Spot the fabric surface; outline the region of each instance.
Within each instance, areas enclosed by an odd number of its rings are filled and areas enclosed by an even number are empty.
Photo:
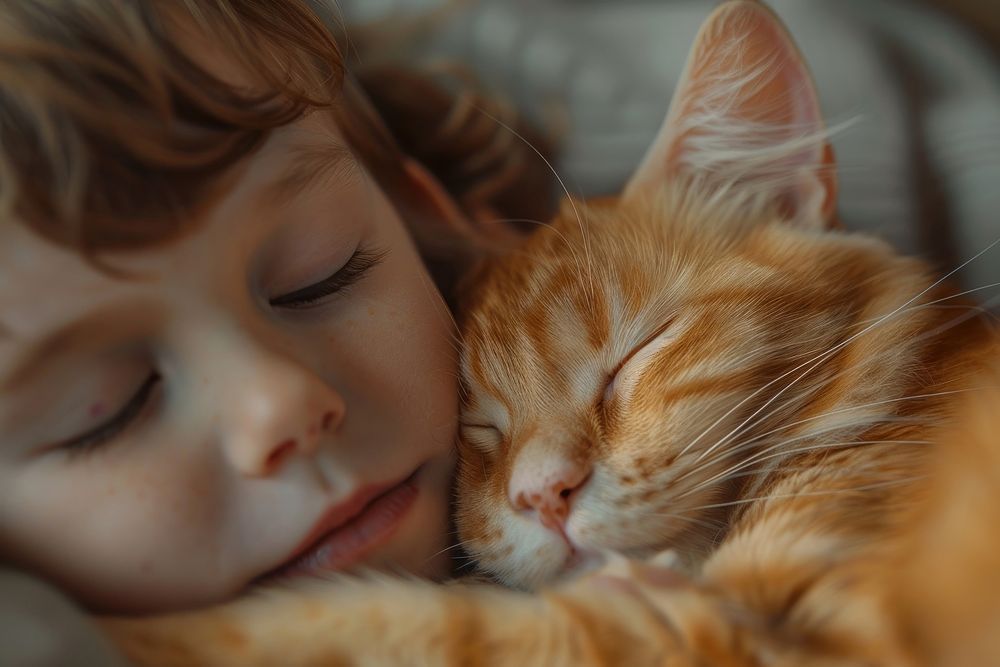
[[[943,270],[952,269],[1000,238],[1000,70],[991,53],[958,23],[932,10],[899,0],[774,0],[770,3],[788,25],[814,73],[829,125],[849,125],[833,137],[840,177],[840,209],[845,225],[883,237],[905,252],[924,254]],[[557,169],[570,193],[587,196],[617,192],[645,151],[660,124],[699,25],[718,2],[714,0],[479,0],[449,13],[436,29],[409,43],[385,45],[397,58],[448,59],[468,65],[489,89],[498,91],[543,127],[563,136]],[[442,6],[443,0],[341,0],[348,24],[421,14]],[[960,273],[967,287],[1000,282],[1000,246],[971,263]],[[980,291],[981,298],[1000,300],[1000,289]]]

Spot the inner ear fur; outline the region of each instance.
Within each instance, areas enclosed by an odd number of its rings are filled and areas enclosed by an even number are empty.
[[[625,189],[625,197],[639,196],[669,180],[685,176],[718,191],[750,193],[757,199],[772,203],[789,221],[808,227],[828,227],[835,223],[836,184],[834,157],[810,72],[789,33],[771,9],[753,0],[733,0],[722,5],[709,16],[697,36],[665,120],[653,144]]]

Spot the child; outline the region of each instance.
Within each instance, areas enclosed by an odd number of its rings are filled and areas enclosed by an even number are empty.
[[[471,225],[462,205],[419,162],[402,154],[351,76],[328,27],[336,21],[330,6],[303,0],[104,3],[26,0],[0,8],[0,437],[0,557],[11,566],[41,575],[91,610],[124,613],[186,608],[227,599],[267,579],[366,566],[395,569],[435,578],[449,574],[449,492],[457,409],[456,354],[447,300],[453,279],[486,234]],[[466,208],[516,217],[502,202],[518,200],[517,180],[493,178],[512,163],[495,157],[449,183]],[[384,84],[383,105],[395,104],[397,126],[412,121],[401,109],[415,99],[392,100],[392,84]],[[396,135],[428,135],[412,125]]]

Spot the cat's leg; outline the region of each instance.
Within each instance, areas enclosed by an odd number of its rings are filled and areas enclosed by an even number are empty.
[[[387,579],[310,581],[291,589],[276,589],[221,606],[193,612],[139,619],[102,619],[103,627],[135,665],[194,667],[201,665],[284,666],[446,665],[555,666],[619,665],[688,667],[689,663],[675,652],[676,639],[647,600],[589,578],[532,596],[487,585],[462,584],[444,585]]]
[[[681,649],[698,664],[736,666],[915,665],[900,641],[878,572],[899,538],[899,519],[914,501],[913,484],[907,484],[905,456],[898,456],[891,446],[879,447],[862,454],[855,450],[819,455],[795,463],[796,472],[774,480],[737,520],[731,532],[704,565],[696,581],[679,584],[677,577],[664,577],[648,567],[636,566],[629,575],[638,591],[648,596],[681,639]],[[886,474],[873,476],[873,468],[882,468]]]

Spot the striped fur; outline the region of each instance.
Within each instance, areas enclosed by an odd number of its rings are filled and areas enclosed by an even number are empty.
[[[562,573],[567,555],[564,543],[530,516],[512,509],[506,497],[507,479],[516,459],[540,448],[557,457],[586,457],[595,466],[591,479],[575,498],[567,529],[582,547],[643,557],[673,547],[694,564],[738,536],[743,517],[756,517],[768,503],[749,503],[746,498],[859,487],[907,478],[923,456],[921,425],[938,419],[954,396],[918,397],[958,390],[981,356],[987,329],[951,307],[946,287],[933,287],[929,272],[916,261],[895,256],[887,246],[860,236],[795,229],[779,221],[752,220],[736,211],[699,206],[700,197],[683,185],[672,185],[646,201],[593,203],[579,206],[583,227],[571,211],[537,234],[518,254],[493,266],[475,292],[464,327],[465,429],[459,491],[458,522],[463,543],[484,567],[507,584],[531,589]],[[610,400],[603,400],[605,389],[620,365],[669,321],[658,352],[622,369]],[[869,495],[874,503],[886,502],[886,488],[847,493],[849,505]],[[783,512],[803,501],[768,501]],[[815,502],[828,508],[833,500],[817,496]],[[924,335],[947,327],[947,336]],[[581,259],[586,251],[594,269]]]

